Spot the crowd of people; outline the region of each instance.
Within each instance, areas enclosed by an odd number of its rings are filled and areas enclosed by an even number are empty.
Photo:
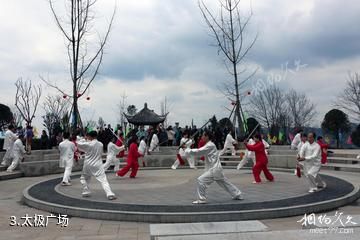
[[[114,131],[109,124],[96,130],[79,129],[71,135],[67,132],[63,132],[59,141],[60,162],[59,166],[65,169],[61,185],[66,186],[71,186],[71,173],[74,162],[78,161],[81,155],[85,156],[82,174],[80,181],[83,187],[82,195],[88,198],[91,194],[89,183],[91,178],[95,177],[101,184],[109,200],[115,200],[116,196],[112,191],[106,176],[105,171],[112,165],[117,176],[122,177],[131,171],[130,178],[135,178],[139,168],[139,158],[145,167],[144,156],[153,152],[159,151],[159,146],[179,146],[178,153],[174,157],[175,161],[171,168],[176,169],[187,161],[190,168],[196,169],[196,161],[203,160],[205,167],[205,171],[197,180],[197,199],[192,203],[197,204],[207,203],[206,189],[211,183],[216,182],[236,200],[244,199],[241,191],[225,177],[222,169],[221,156],[236,156],[237,152],[238,141],[234,137],[233,131],[225,129],[220,139],[212,128],[199,129],[195,127],[182,129],[178,126],[165,128],[161,124],[147,129],[141,126],[130,129],[126,134],[119,125]],[[291,143],[291,149],[297,152],[295,173],[299,178],[303,173],[308,181],[310,194],[325,188],[326,184],[321,178],[319,174],[322,164],[326,164],[328,145],[322,141],[322,137],[318,137],[316,142],[316,136],[313,132],[306,134],[299,129]],[[252,171],[255,184],[263,183],[260,176],[263,171],[267,182],[274,182],[275,178],[268,168],[268,150],[270,146],[260,133],[254,133],[243,141],[246,151],[243,155],[240,154],[240,161],[237,167],[238,171],[251,160],[253,164]],[[4,148],[6,152],[1,165],[8,166],[7,171],[12,172],[23,158],[25,154],[31,152],[31,142],[28,138],[32,138],[31,127],[28,127],[26,131],[19,131],[11,124],[5,134]],[[125,158],[125,150],[127,150],[126,164],[121,170],[119,158]],[[107,152],[106,163],[102,162],[103,151]]]

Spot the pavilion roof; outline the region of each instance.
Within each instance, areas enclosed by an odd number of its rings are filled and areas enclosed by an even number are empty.
[[[159,115],[157,114],[152,110],[151,110],[147,107],[147,103],[145,103],[144,106],[144,108],[134,115],[133,116],[125,114],[124,112],[124,114],[127,119],[129,123],[136,125],[156,125],[164,122],[167,116],[167,114],[163,115]]]

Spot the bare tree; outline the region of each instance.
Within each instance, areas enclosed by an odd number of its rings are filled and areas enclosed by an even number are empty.
[[[288,112],[294,127],[296,128],[299,127],[303,127],[308,125],[314,118],[316,114],[316,106],[312,103],[311,102],[304,93],[300,93],[296,92],[293,88],[286,95],[286,100]]]
[[[127,96],[125,92],[123,92],[122,96],[121,94],[121,99],[118,105],[116,106],[118,106],[119,116],[120,125],[123,129],[125,124],[125,117],[124,113],[126,113],[126,100]]]
[[[360,75],[359,73],[355,73],[353,74],[349,73],[349,79],[345,88],[341,94],[339,95],[337,103],[334,105],[343,109],[354,119],[358,121],[360,121]]]
[[[27,125],[31,126],[31,123],[35,115],[41,96],[42,92],[41,85],[33,85],[31,80],[24,81],[20,77],[15,83],[16,88],[15,105],[20,114],[25,121],[26,121]]]
[[[169,112],[171,107],[169,103],[168,98],[165,96],[163,101],[160,102],[160,105],[161,115],[167,115]],[[168,125],[168,118],[166,118],[164,122],[164,127],[166,128]]]
[[[22,126],[24,119],[22,115],[20,113],[16,106],[13,106],[11,109],[13,116],[13,121],[14,125],[18,127],[21,126]]]
[[[270,132],[275,132],[281,127],[287,127],[283,125],[289,125],[289,121],[286,104],[285,103],[285,95],[282,90],[275,85],[270,85],[261,92],[261,94],[257,94],[252,97],[249,104],[249,111],[252,117],[258,120],[261,125],[267,126]]]
[[[44,103],[43,104],[43,108],[46,114],[47,113],[52,113],[56,115],[60,119],[62,119],[68,112],[68,110],[70,106],[70,102],[67,100],[59,96],[54,96],[48,95],[45,99]]]
[[[256,71],[245,77],[239,75],[245,75],[246,68],[240,69],[240,65],[244,62],[246,56],[257,40],[257,35],[249,41],[247,41],[246,34],[250,20],[252,16],[252,10],[248,17],[243,17],[240,12],[240,4],[241,0],[219,0],[220,8],[220,13],[218,18],[207,6],[203,0],[199,0],[198,4],[202,14],[215,39],[216,45],[218,47],[218,51],[224,58],[224,63],[229,73],[232,77],[232,81],[224,83],[224,93],[226,96],[235,98],[236,107],[235,112],[238,122],[238,126],[241,132],[244,132],[242,121],[244,117],[242,111],[240,88],[254,75]]]
[[[57,135],[60,130],[62,125],[64,131],[68,131],[68,124],[63,120],[68,120],[68,113],[69,105],[70,105],[69,101],[59,96],[52,96],[48,95],[45,100],[43,104],[43,108],[45,112],[45,115],[41,117],[43,117],[43,126],[46,127],[49,133],[50,137],[56,135]]]
[[[73,122],[72,129],[75,130],[78,126],[82,126],[78,105],[78,99],[85,94],[96,77],[103,59],[104,52],[104,48],[108,39],[111,28],[114,19],[116,7],[114,10],[104,36],[99,36],[99,40],[98,44],[90,44],[91,34],[98,33],[93,30],[95,19],[94,10],[97,0],[69,0],[65,1],[65,10],[63,11],[55,8],[55,0],[49,0],[49,5],[57,25],[65,39],[69,65],[69,70],[71,78],[72,86],[71,94],[69,94],[63,89],[59,87],[55,84],[41,77],[48,85],[58,90],[65,96],[71,96],[72,100],[72,108],[71,110]],[[62,15],[59,13],[65,13]]]

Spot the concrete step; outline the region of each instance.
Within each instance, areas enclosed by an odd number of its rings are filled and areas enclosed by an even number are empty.
[[[328,157],[336,157],[351,158],[355,158],[359,155],[358,154],[348,153],[328,153]]]
[[[18,178],[23,176],[23,173],[20,171],[15,171],[10,173],[5,171],[1,171],[3,172],[0,172],[0,181],[5,180],[11,179]]]
[[[176,236],[180,238],[187,237],[192,237],[198,235],[202,235],[206,238],[204,235],[217,234],[243,233],[246,232],[256,232],[267,231],[269,228],[259,221],[231,221],[227,222],[212,222],[190,223],[161,224],[150,224],[150,232],[151,240],[161,239],[164,237],[174,237]]]
[[[45,154],[44,153],[44,158],[45,160],[50,159],[55,159],[60,157],[60,153],[58,151],[57,153]]]
[[[156,238],[152,238],[150,239],[163,240],[204,240],[202,239],[211,240],[241,240],[245,239],[250,240],[276,240],[280,239],[301,240],[307,239],[318,240],[336,240],[340,239],[353,240],[357,240],[359,230],[356,228],[351,229],[337,228],[333,228],[328,225],[327,229],[319,228],[303,230],[292,230],[270,231],[255,231],[243,232],[239,231],[234,233],[220,233],[212,234],[210,233],[206,234],[190,235],[160,236]]]
[[[339,157],[329,157],[327,158],[329,163],[341,163],[352,164],[356,164],[360,163],[360,159],[355,158]]]
[[[360,172],[360,164],[349,164],[333,163],[329,163],[325,165],[322,165],[322,169],[329,169],[337,171],[343,171],[356,172]]]

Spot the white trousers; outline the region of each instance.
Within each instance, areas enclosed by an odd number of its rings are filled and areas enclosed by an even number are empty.
[[[249,157],[244,157],[239,163],[237,167],[237,169],[241,169],[243,167],[247,164],[249,160],[253,160],[252,161],[255,166],[255,162],[253,158]]]
[[[112,192],[105,173],[103,173],[96,177],[95,177],[100,183],[102,187],[105,192],[107,197],[116,195]],[[86,192],[90,192],[89,185],[91,179],[91,175],[85,174],[83,173],[81,177],[80,176],[80,181],[83,187],[83,192],[88,191]]]
[[[20,161],[20,157],[16,156],[15,156],[12,161],[11,165],[7,168],[7,171],[14,171],[18,165]]]
[[[108,168],[109,168],[111,164],[114,164],[114,170],[115,172],[119,170],[120,163],[119,158],[118,160],[115,156],[114,158],[109,157],[109,159],[107,156],[105,164],[103,166],[105,172]]]
[[[2,159],[1,165],[5,166],[9,166],[12,158],[13,158],[12,153],[12,149],[7,149],[4,155],[3,160]]]
[[[71,181],[71,177],[70,177],[72,172],[73,162],[74,161],[64,161],[64,167],[65,169],[62,182],[70,183],[69,182]]]
[[[206,200],[207,196],[206,195],[206,191],[209,185],[211,185],[214,181],[221,187],[230,194],[233,198],[239,196],[242,192],[233,184],[221,173],[220,177],[215,177],[213,173],[209,170],[202,174],[197,180],[197,191],[198,199],[202,200]]]
[[[230,149],[232,156],[235,156],[236,154],[236,150],[234,146],[228,146],[230,147],[226,147],[227,152],[226,150],[227,153]]]
[[[193,156],[185,157],[187,156],[182,156],[180,157],[184,160],[187,160],[188,164],[189,164],[190,168],[195,168],[195,161]],[[176,169],[180,164],[180,162],[177,158],[176,160],[173,164],[172,167]]]
[[[304,161],[303,164],[304,175],[305,175],[308,181],[310,189],[320,187],[324,185],[324,183],[321,178],[319,174],[321,166],[322,165],[314,165]]]

